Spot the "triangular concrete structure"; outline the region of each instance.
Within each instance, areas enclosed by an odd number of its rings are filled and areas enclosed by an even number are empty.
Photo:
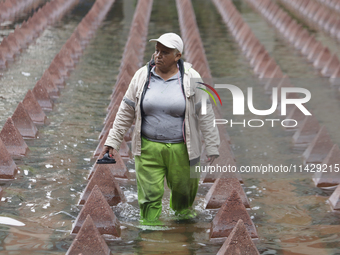
[[[319,55],[321,51],[323,51],[324,48],[321,42],[318,41],[314,46],[313,48],[310,52],[307,57],[308,61],[313,62],[316,60]]]
[[[99,188],[103,194],[109,204],[109,205],[113,206],[125,201],[125,197],[119,186],[112,173],[107,167],[102,167],[104,168],[98,168],[94,173],[83,193],[80,201],[79,204],[84,204],[85,202],[88,198],[91,192],[95,185],[98,185]]]
[[[223,204],[230,196],[234,190],[237,191],[237,192],[246,208],[250,208],[249,202],[247,197],[239,181],[234,174],[229,177],[225,176],[216,180],[208,192],[205,198],[205,202],[206,204],[205,208],[208,209],[215,209],[220,208]]]
[[[23,138],[36,138],[38,130],[28,113],[24,107],[23,103],[19,102],[18,106],[17,107],[12,116],[12,119],[14,124],[19,131]]]
[[[130,175],[128,169],[125,164],[120,154],[117,154],[113,156],[115,158],[116,162],[115,164],[97,164],[95,163],[92,169],[88,178],[88,180],[91,179],[95,171],[97,171],[98,168],[107,168],[111,171],[115,178],[119,178],[128,179],[130,178]],[[101,158],[102,158],[103,153],[98,157]]]
[[[5,145],[0,138],[0,179],[13,179],[17,172],[17,167],[11,156],[7,150]],[[1,195],[0,198],[1,200]]]
[[[44,111],[52,111],[53,107],[53,102],[52,102],[48,93],[46,89],[41,82],[37,82],[32,91],[37,101],[41,107]]]
[[[317,171],[314,175],[313,181],[317,187],[331,187],[340,184],[340,151],[339,146],[335,144],[322,163],[322,167],[322,171]],[[324,168],[323,166],[327,166],[327,168]]]
[[[88,215],[79,232],[76,236],[73,242],[65,255],[91,255],[95,254],[106,255],[111,255],[111,252],[104,239],[100,234],[93,221],[90,215]]]
[[[254,255],[260,255],[247,230],[242,220],[240,219],[235,226],[227,239],[224,243],[221,248],[218,252],[217,255],[247,255],[245,254]]]
[[[287,115],[286,119],[291,120],[295,120],[297,122],[295,122],[293,121],[286,121],[285,125],[289,127],[285,127],[286,130],[297,130],[302,124],[302,123],[306,117],[306,116],[298,107],[294,106],[291,111],[287,113]],[[292,98],[294,97],[290,97],[288,98]],[[293,94],[292,96],[294,96]]]
[[[23,101],[23,106],[24,104],[25,109],[31,118],[34,124],[44,124],[47,118],[41,107],[37,101],[32,91],[30,90],[29,89]]]
[[[235,226],[239,219],[242,219],[246,226],[247,230],[252,238],[258,238],[257,232],[255,226],[250,217],[237,192],[238,191],[233,191],[230,197],[227,199],[219,210],[212,222],[210,230],[210,238],[228,237]]]
[[[331,58],[331,53],[328,47],[325,47],[318,55],[314,62],[313,61],[313,66],[318,69],[321,69],[325,67]]]
[[[335,72],[332,75],[329,80],[331,84],[335,86],[339,86],[340,84],[340,67],[338,68],[337,68]]]
[[[324,67],[321,72],[322,75],[326,77],[331,77],[340,66],[340,62],[336,54],[333,54],[329,61],[328,62]]]
[[[74,224],[74,229],[73,227],[72,233],[78,233],[85,220],[88,214],[90,215],[99,232],[103,234],[111,235],[119,238],[121,233],[120,224],[114,213],[112,209],[101,192],[97,185],[95,185],[91,192],[89,197],[85,203],[78,216]]]
[[[340,185],[338,185],[338,186],[328,200],[329,201],[331,206],[333,210],[340,211]]]
[[[331,139],[325,127],[323,125],[317,135],[312,142],[303,153],[304,163],[304,164],[315,163],[315,164],[322,163],[332,148],[334,144]]]
[[[5,144],[6,148],[10,155],[15,156],[25,156],[28,151],[28,147],[24,140],[19,131],[15,126],[11,118],[9,117],[3,127],[0,133],[0,138],[3,142]]]
[[[298,147],[305,148],[311,143],[319,131],[320,129],[319,123],[316,118],[312,115],[310,116],[306,116],[306,117],[299,128],[294,134],[292,138],[293,139],[293,143]]]
[[[47,68],[41,78],[37,83],[41,83],[42,86],[44,86],[47,92],[51,98],[58,98],[60,94],[58,87],[55,84],[52,79],[48,69]]]

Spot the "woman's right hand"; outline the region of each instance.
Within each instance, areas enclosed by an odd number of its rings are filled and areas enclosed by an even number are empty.
[[[108,152],[110,157],[112,157],[116,151],[111,147],[109,146],[104,146],[103,153],[104,154]]]

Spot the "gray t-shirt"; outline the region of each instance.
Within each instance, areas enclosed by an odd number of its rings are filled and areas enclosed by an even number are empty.
[[[180,71],[169,79],[165,81],[157,74],[152,67],[149,88],[147,89],[144,97],[142,106],[143,106],[144,115],[142,121],[142,135],[152,141],[167,143],[178,143],[183,141],[183,128],[185,109],[185,98],[182,91],[181,83],[181,76]]]

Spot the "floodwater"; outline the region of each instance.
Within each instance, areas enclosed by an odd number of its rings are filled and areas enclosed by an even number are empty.
[[[39,138],[34,140],[27,140],[31,152],[26,157],[15,161],[20,168],[20,172],[14,181],[0,183],[4,190],[3,198],[0,204],[0,254],[65,254],[73,239],[70,233],[74,221],[80,210],[78,200],[87,183],[87,176],[94,162],[92,155],[98,143],[98,136],[102,128],[111,92],[115,82],[133,14],[136,0],[116,0],[106,19],[87,48],[57,100],[53,111],[47,113],[49,124],[39,127]],[[340,214],[332,213],[326,201],[330,193],[314,187],[311,174],[296,174],[277,177],[256,174],[243,176],[245,191],[250,201],[251,208],[248,212],[256,225],[259,236],[256,244],[261,254],[340,254]],[[198,218],[193,223],[177,223],[169,207],[169,191],[165,192],[162,219],[166,226],[143,229],[138,225],[138,209],[133,160],[126,162],[132,176],[131,180],[118,180],[128,202],[112,208],[123,226],[121,239],[107,241],[113,254],[216,254],[224,240],[209,241],[210,223],[217,211],[204,209],[204,197],[212,184],[201,184],[195,202]],[[319,122],[326,126],[334,142],[340,144],[340,135],[338,131],[340,108],[338,90],[329,86],[328,81],[320,77],[310,65],[269,26],[263,18],[242,1],[234,1],[246,22],[250,25],[256,35],[285,72],[299,83],[293,85],[308,88],[312,94],[312,99],[307,105]],[[77,25],[91,7],[92,2],[84,0],[57,24],[49,28],[3,72],[0,82],[0,128],[13,112],[28,90],[32,88],[71,34]],[[231,36],[212,2],[204,0],[192,0],[199,28],[212,74],[217,82],[233,82],[245,92],[247,87],[254,86],[254,103],[257,108],[266,109],[270,107],[270,98],[256,80],[246,59]],[[302,164],[301,153],[294,150],[291,141],[292,133],[285,131],[281,126],[256,128],[226,125],[238,166],[268,164],[279,165]],[[150,22],[148,38],[156,38],[161,34],[169,31],[180,33],[175,0],[154,1]],[[218,90],[223,102],[222,113],[227,120],[232,119],[232,100],[226,91]],[[311,31],[334,48],[338,46],[332,39],[316,31]],[[153,51],[154,44],[149,43],[146,48],[144,60],[148,61]],[[14,30],[12,26],[1,29],[1,36]],[[243,119],[260,119],[247,111]],[[274,113],[272,118],[279,118]]]

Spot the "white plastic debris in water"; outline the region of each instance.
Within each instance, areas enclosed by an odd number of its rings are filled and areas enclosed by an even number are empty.
[[[25,72],[21,72],[21,74],[27,77],[28,77],[32,74]]]
[[[4,217],[0,216],[0,224],[15,226],[25,226],[25,224],[19,221],[8,217]]]
[[[50,164],[46,164],[45,167],[48,168],[52,168],[54,166]]]

